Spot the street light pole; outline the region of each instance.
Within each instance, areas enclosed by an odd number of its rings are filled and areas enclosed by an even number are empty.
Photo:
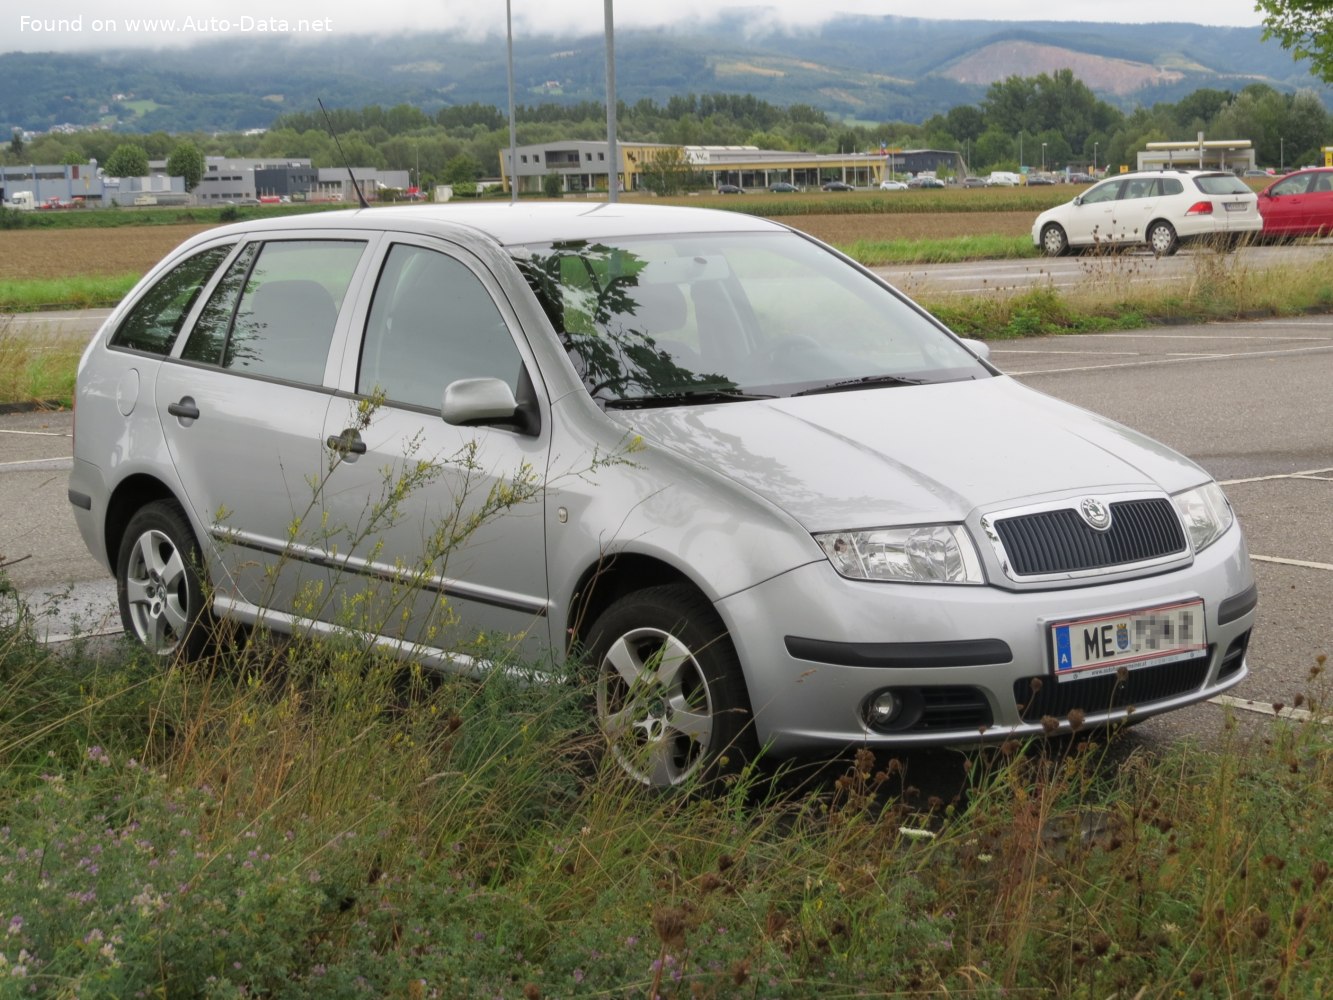
[[[509,141],[509,181],[511,206],[517,203],[517,181],[516,128],[514,100],[513,43],[511,0],[506,0],[507,36],[508,41],[507,58],[508,106]]]
[[[618,155],[616,133],[616,102],[613,15],[613,0],[604,0],[604,9],[606,45],[608,160],[608,202],[613,203],[618,202]]]
[[[1092,174],[1095,179],[1096,173],[1097,158],[1099,142],[1094,142],[1094,155],[1092,165]]]
[[[1041,143],[1042,169],[1043,175],[1046,171],[1046,153],[1047,145],[1046,141]]]
[[[1280,170],[1285,174],[1285,155],[1284,138],[1280,136]]]

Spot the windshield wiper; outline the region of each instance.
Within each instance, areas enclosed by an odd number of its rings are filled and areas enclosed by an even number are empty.
[[[759,394],[747,393],[734,390],[702,389],[606,400],[604,406],[619,409],[666,407],[680,405],[696,405],[723,402],[737,402],[772,399],[777,397],[770,394]]]
[[[863,388],[881,386],[901,386],[926,384],[929,380],[884,374],[880,374],[837,381],[792,393],[793,397],[833,392],[857,390]]]

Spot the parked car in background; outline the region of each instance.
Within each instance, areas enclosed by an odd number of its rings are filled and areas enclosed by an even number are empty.
[[[1018,186],[1021,182],[1021,175],[1013,172],[1003,171],[993,171],[987,176],[986,181],[987,186]]]
[[[206,231],[173,250],[110,314],[79,363],[69,500],[89,550],[115,577],[124,629],[167,663],[205,652],[212,617],[306,635],[333,635],[352,648],[445,670],[543,669],[575,656],[610,757],[636,780],[657,787],[739,770],[751,753],[996,743],[1134,722],[1214,697],[1242,681],[1258,597],[1241,529],[1222,490],[1203,468],[1147,437],[1025,386],[988,364],[985,344],[961,340],[889,284],[814,239],[772,221],[731,212],[659,206],[552,203],[384,208],[260,219]]]
[[[1145,246],[1158,256],[1175,254],[1182,242],[1210,238],[1232,245],[1245,236],[1258,233],[1263,225],[1256,194],[1231,171],[1167,170],[1119,174],[1088,189],[1069,202],[1039,214],[1032,227],[1033,244],[1048,256],[1060,256],[1075,248]]]
[[[885,191],[899,191],[908,189],[907,183],[900,181],[891,179],[882,181],[879,186],[879,189]]]
[[[987,186],[984,178],[977,176],[968,176],[961,181],[964,188],[978,188]]]
[[[799,192],[801,189],[795,185],[788,182],[777,182],[769,185],[768,190],[774,193],[792,193]]]
[[[746,194],[745,190],[741,187],[737,185],[728,183],[718,184],[717,191],[720,194]]]
[[[934,188],[946,188],[945,182],[937,177],[919,175],[910,179],[907,183],[907,187],[915,189]]]
[[[841,181],[836,180],[826,182],[821,185],[821,190],[826,191],[849,192],[857,190],[854,185]]]
[[[1072,183],[1087,184],[1095,182],[1096,178],[1092,174],[1081,172],[1073,172],[1068,175],[1068,182]]]
[[[1053,178],[1047,175],[1029,173],[1026,178],[1026,183],[1030,186],[1053,185],[1057,182]]]
[[[1262,233],[1265,238],[1287,238],[1303,236],[1321,236],[1333,234],[1333,167],[1317,167],[1302,170],[1286,175],[1267,186],[1258,194],[1258,209],[1262,218]]]

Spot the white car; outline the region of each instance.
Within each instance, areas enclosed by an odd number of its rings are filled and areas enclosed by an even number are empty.
[[[1217,237],[1230,246],[1246,235],[1263,229],[1256,193],[1231,171],[1167,170],[1121,174],[1097,184],[1069,202],[1039,214],[1032,228],[1033,244],[1048,256],[1060,256],[1078,248],[1144,245],[1159,257],[1174,254],[1185,241]]]
[[[907,190],[909,186],[904,182],[893,180],[886,180],[881,182],[879,186],[880,190],[890,191]]]

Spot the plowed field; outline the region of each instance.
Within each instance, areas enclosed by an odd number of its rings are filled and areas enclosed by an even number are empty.
[[[0,230],[0,281],[94,275],[142,274],[178,244],[210,226],[185,224],[144,227],[94,228],[53,230]],[[860,240],[909,240],[991,234],[1014,236],[1028,233],[1034,216],[1029,212],[945,212],[848,215],[793,215],[782,220],[826,242],[845,245]]]
[[[0,280],[56,279],[82,275],[120,275],[130,273],[142,274],[182,241],[210,227],[206,225],[181,224],[141,227],[0,230]]]

